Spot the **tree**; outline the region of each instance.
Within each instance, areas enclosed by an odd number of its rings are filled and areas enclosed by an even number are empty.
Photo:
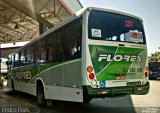
[[[149,62],[154,61],[160,61],[160,52],[156,52],[152,54],[150,55],[152,56],[148,56],[148,60]]]

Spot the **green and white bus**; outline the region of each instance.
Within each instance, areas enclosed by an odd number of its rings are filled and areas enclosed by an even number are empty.
[[[69,19],[54,27],[40,36],[40,37],[34,40],[12,54],[8,58],[8,66],[9,70],[8,75],[9,81],[9,85],[12,89],[28,93],[37,96],[39,104],[44,106],[46,104],[46,100],[56,100],[80,102],[87,102],[94,98],[114,97],[134,94],[138,95],[147,94],[149,90],[148,72],[147,53],[147,48],[142,19],[133,15],[111,10],[91,7],[81,11]]]

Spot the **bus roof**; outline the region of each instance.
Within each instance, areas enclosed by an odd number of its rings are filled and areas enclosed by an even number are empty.
[[[86,7],[88,8],[83,8],[80,10],[76,12],[77,17],[78,16],[82,15],[85,11],[90,10],[94,10],[92,9],[96,10],[105,11],[109,12],[116,13],[128,16],[135,18],[136,18],[142,21],[142,18],[139,17],[131,14],[119,11],[110,9],[103,8],[95,7]]]
[[[37,38],[26,44],[22,47],[15,51],[14,53],[10,54],[11,55],[16,53],[22,49],[23,48],[24,48],[40,39],[54,31],[70,22],[82,16],[85,12],[86,11],[95,9],[94,10],[106,11],[109,12],[116,13],[128,16],[139,19],[141,22],[142,20],[140,17],[130,14],[119,11],[109,9],[94,7],[88,7],[86,8],[82,8],[81,10],[77,11],[78,12],[74,15],[70,16],[70,17],[59,24],[57,26],[53,27],[42,34]]]

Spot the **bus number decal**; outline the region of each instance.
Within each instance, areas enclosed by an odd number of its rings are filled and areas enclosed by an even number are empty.
[[[142,68],[130,68],[130,72],[142,72]]]
[[[133,27],[133,23],[134,25],[133,21],[125,20],[125,27]]]
[[[22,79],[30,80],[32,78],[31,73],[32,72],[27,71],[25,72],[15,72],[15,77],[19,79],[24,78]]]

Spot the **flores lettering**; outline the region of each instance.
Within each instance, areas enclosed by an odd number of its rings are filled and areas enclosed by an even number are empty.
[[[30,71],[25,71],[27,72],[14,72],[15,78],[22,79],[22,78],[28,80],[29,80],[33,77],[32,76]]]
[[[123,55],[116,55],[114,56],[110,55],[100,54],[98,59],[99,63],[101,61],[108,61],[108,62],[110,61],[114,61],[119,62],[123,60],[127,62],[141,62],[141,57],[139,56]]]

